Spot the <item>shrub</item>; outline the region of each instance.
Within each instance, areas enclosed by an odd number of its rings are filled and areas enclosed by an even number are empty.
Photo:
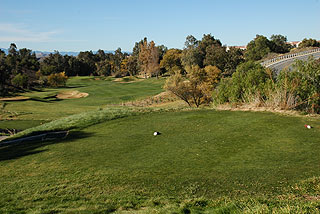
[[[272,76],[269,75],[264,67],[252,61],[243,63],[239,66],[234,74],[233,74],[231,79],[224,79],[220,84],[216,92],[215,92],[219,102],[250,102],[258,100],[259,102],[264,100],[266,96],[266,90],[270,85],[272,81]]]
[[[230,100],[231,96],[231,90],[229,89],[233,88],[232,85],[232,78],[222,78],[216,90],[214,90],[213,95],[213,99],[216,104],[221,104],[226,103],[232,101]]]
[[[240,65],[232,76],[232,78],[223,79],[214,92],[213,95],[217,104],[222,104],[227,102],[236,103],[253,103],[266,106],[284,109],[295,109],[302,110],[313,113],[320,113],[320,60],[309,59],[308,61],[297,61],[290,70],[286,69],[281,71],[275,79],[273,71],[264,68],[260,65],[253,62],[247,62]]]
[[[293,90],[298,99],[295,107],[299,109],[305,110],[309,112],[316,113],[320,113],[320,60],[315,60],[311,58],[307,61],[297,61],[294,66],[291,76],[293,76],[293,84],[290,85],[297,85]]]
[[[65,74],[65,72],[60,72],[62,73],[57,73],[49,75],[48,78],[48,84],[53,87],[65,86],[68,78]]]

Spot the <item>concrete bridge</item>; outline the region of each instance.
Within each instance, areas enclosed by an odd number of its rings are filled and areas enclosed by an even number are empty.
[[[264,66],[264,67],[271,68],[275,70],[278,73],[283,69],[290,66],[296,60],[306,60],[311,56],[313,56],[314,59],[319,59],[320,57],[320,48],[317,48],[310,50],[296,53],[292,54],[287,54],[268,60],[265,61],[260,64]]]

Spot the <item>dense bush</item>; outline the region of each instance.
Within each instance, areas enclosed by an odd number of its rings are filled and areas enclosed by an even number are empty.
[[[300,43],[298,48],[314,47],[320,47],[320,42],[316,40],[311,38],[310,39],[304,38],[306,39],[302,39],[304,40]]]
[[[295,76],[290,86],[293,92],[297,97],[297,102],[296,107],[300,109],[304,109],[315,113],[320,113],[320,60],[315,60],[311,59],[308,61],[297,61],[291,75]]]
[[[260,101],[264,99],[267,95],[267,90],[270,86],[272,82],[273,78],[267,72],[265,68],[258,64],[252,61],[249,61],[239,65],[236,71],[231,78],[226,78],[221,81],[217,89],[214,94],[215,99],[217,103],[234,102],[247,102]]]
[[[287,69],[280,72],[276,78],[274,73],[258,64],[253,62],[248,62],[241,64],[231,78],[222,79],[213,94],[214,99],[216,104],[231,103],[251,103],[260,106],[265,106],[284,109],[296,109],[314,113],[320,113],[320,60],[309,59],[308,61],[298,61],[293,65],[291,69]]]

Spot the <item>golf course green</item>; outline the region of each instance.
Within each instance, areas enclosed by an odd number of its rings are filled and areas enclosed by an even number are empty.
[[[167,109],[143,111],[121,107],[118,114],[108,104],[137,99],[154,95],[161,92],[163,80],[153,79],[124,84],[110,81],[77,78],[71,80],[68,87],[78,85],[78,91],[89,93],[85,98],[43,102],[32,100],[8,103],[9,111],[30,112],[12,120],[0,122],[1,127],[9,125],[13,128],[19,126],[23,129],[60,118],[52,123],[56,128],[66,121],[71,124],[77,116],[64,117],[83,112],[77,120],[86,121],[87,125],[71,126],[69,135],[63,139],[30,142],[0,147],[0,213],[315,213],[319,212],[320,179],[320,121],[318,117],[288,116],[267,112],[219,111],[210,108],[198,109]],[[98,122],[93,122],[95,114],[100,114]],[[45,91],[32,93],[27,95],[38,96]],[[314,128],[306,129],[304,124],[309,124]],[[34,121],[28,127],[25,121]],[[155,131],[160,132],[157,136],[152,135]],[[95,83],[89,86],[88,81]]]

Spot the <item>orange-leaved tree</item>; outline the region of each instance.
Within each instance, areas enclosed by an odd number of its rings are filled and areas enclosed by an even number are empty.
[[[209,104],[212,100],[212,94],[213,90],[219,81],[221,72],[216,66],[206,66],[205,68],[201,68],[197,65],[195,65],[186,67],[187,76],[181,75],[181,72],[177,72],[173,75],[168,78],[165,84],[164,88],[172,93],[187,103],[190,107],[194,104],[197,108],[202,104]]]
[[[139,64],[141,69],[141,73],[145,78],[154,76],[158,76],[160,70],[159,63],[159,52],[157,47],[156,47],[154,42],[152,40],[149,44],[145,38],[144,43],[140,45],[140,50],[138,58]]]

